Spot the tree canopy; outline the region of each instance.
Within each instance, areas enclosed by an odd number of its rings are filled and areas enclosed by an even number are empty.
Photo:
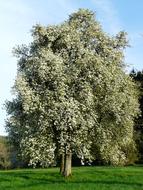
[[[125,32],[120,32],[115,36],[110,36],[103,31],[99,23],[96,21],[94,13],[88,10],[80,9],[79,11],[70,15],[68,20],[61,24],[57,25],[48,25],[47,27],[39,25],[34,26],[32,31],[33,41],[27,47],[26,45],[18,46],[15,50],[15,54],[18,58],[18,66],[17,75],[14,87],[16,98],[6,104],[7,110],[10,115],[6,127],[9,135],[19,147],[24,156],[29,159],[29,164],[35,166],[39,164],[43,167],[54,163],[57,156],[63,156],[64,160],[64,168],[63,175],[68,176],[71,172],[71,157],[74,152],[82,161],[89,158],[89,161],[95,157],[94,147],[103,160],[116,164],[125,163],[127,158],[125,148],[133,144],[133,119],[137,116],[138,108],[137,94],[134,84],[128,75],[124,72],[124,57],[123,50],[128,44]]]

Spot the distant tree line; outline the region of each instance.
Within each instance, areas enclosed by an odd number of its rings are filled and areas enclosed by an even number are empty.
[[[10,156],[10,145],[9,147],[7,137],[0,136],[0,168],[2,169],[6,169],[10,167],[11,167]]]

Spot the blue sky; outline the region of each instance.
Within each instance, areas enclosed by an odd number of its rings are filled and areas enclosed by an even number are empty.
[[[125,51],[125,60],[128,65],[130,65],[130,69],[134,67],[138,70],[143,70],[143,1],[141,0],[135,1],[137,0],[53,0],[55,1],[47,0],[0,0],[0,27],[1,25],[0,34],[0,135],[5,135],[6,133],[4,127],[4,121],[6,117],[6,113],[4,109],[3,110],[3,105],[6,99],[10,100],[12,98],[11,91],[11,87],[13,86],[16,73],[16,59],[12,55],[12,48],[16,45],[24,43],[24,44],[28,44],[32,40],[30,35],[30,31],[33,25],[39,23],[44,25],[53,24],[57,24],[63,21],[68,18],[68,15],[80,8],[88,8],[96,12],[96,17],[102,25],[104,30],[110,34],[115,34],[121,30],[125,30],[128,34],[128,38],[130,42],[131,47]]]

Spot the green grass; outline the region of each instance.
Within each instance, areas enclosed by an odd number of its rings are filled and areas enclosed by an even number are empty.
[[[111,167],[81,167],[73,168],[73,174],[70,178],[66,179],[59,175],[59,168],[43,169],[30,169],[18,170],[0,171],[0,190],[143,190],[143,167],[135,166],[137,167],[115,167],[117,168]]]

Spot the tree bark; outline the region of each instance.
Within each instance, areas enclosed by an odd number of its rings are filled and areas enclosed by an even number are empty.
[[[61,155],[61,159],[60,172],[63,176],[64,175],[64,171],[65,163],[65,155],[63,154]]]
[[[65,157],[64,170],[64,174],[63,172],[64,177],[67,177],[71,175],[71,171],[72,159],[72,154],[70,153],[66,154],[65,153]]]

